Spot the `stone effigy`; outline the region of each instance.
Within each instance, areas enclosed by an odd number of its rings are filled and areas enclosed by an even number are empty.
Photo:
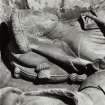
[[[71,48],[75,55],[77,59],[77,60],[71,57],[72,58],[68,57],[66,58],[65,54],[63,57],[61,57],[59,55],[59,57],[55,55],[50,52],[48,51],[50,50],[46,50],[45,47],[42,46],[40,50],[40,47],[36,46],[32,46],[34,50],[38,50],[37,51],[44,54],[48,56],[48,55],[54,58],[54,57],[58,60],[62,61],[70,63],[68,62],[70,61],[82,64],[83,58],[84,59],[88,61],[89,61],[88,63],[87,61],[84,65],[88,64],[90,62],[95,62],[93,61],[96,60],[95,63],[96,61],[99,65],[99,62],[104,63],[104,62],[105,61],[101,60],[104,56],[104,49],[103,51],[104,45],[104,41],[105,39],[103,35],[104,33],[102,34],[100,30],[98,29],[99,30],[95,30],[84,32],[79,30],[73,27],[74,28],[69,27],[68,23],[67,25],[66,23],[64,28],[62,25],[64,23],[62,23],[56,27],[54,31],[47,35],[46,36],[52,39],[60,39],[60,41],[62,40]],[[63,33],[64,32],[66,33],[68,34],[63,37],[62,35]],[[67,51],[66,53],[71,55],[74,56],[71,54],[71,50],[70,52],[66,50]],[[102,13],[100,14],[98,11],[100,11],[100,9],[96,12],[98,12],[101,18],[101,15]],[[63,32],[59,28],[63,27]],[[74,34],[70,36],[70,34],[67,33],[73,33],[71,34]],[[45,6],[42,6],[42,8],[45,8]],[[100,59],[99,61],[95,59],[98,59],[96,58]],[[65,8],[65,12],[66,10],[68,8]],[[34,8],[34,5],[31,7]],[[69,31],[67,30],[68,28],[69,30]],[[64,29],[65,30],[67,31],[65,32]],[[64,59],[62,60],[61,58],[62,58]],[[33,3],[34,4],[37,2]],[[75,1],[74,4],[75,6]],[[70,10],[69,12],[71,13]],[[68,16],[70,19],[69,15]],[[47,48],[49,49],[48,46]],[[82,58],[82,59],[78,59],[81,58]],[[104,17],[103,15],[102,17]],[[104,3],[103,4],[104,6]],[[66,14],[65,15],[66,17]],[[62,54],[63,56],[63,53]]]
[[[82,30],[76,26],[78,24],[77,20],[81,15],[81,13],[83,13],[91,11],[90,5],[88,3],[84,4],[84,2],[79,0],[75,2],[73,1],[67,2],[69,1],[60,1],[58,2],[57,7],[55,7],[56,5],[51,5],[54,6],[53,8],[49,7],[50,5],[51,7],[50,2],[46,1],[49,6],[43,5],[40,9],[36,10],[36,9],[29,5],[29,9],[25,9],[24,6],[23,6],[18,9],[17,10],[15,6],[12,8],[8,6],[5,6],[5,4],[2,4],[3,8],[1,9],[1,13],[5,13],[1,15],[1,24],[3,20],[8,25],[9,29],[9,31],[11,31],[10,41],[6,50],[6,52],[10,52],[9,58],[11,63],[15,68],[15,76],[17,77],[21,74],[25,76],[29,77],[33,79],[37,78],[40,79],[53,79],[50,77],[57,77],[58,75],[59,80],[65,80],[68,78],[68,74],[59,66],[58,66],[56,62],[60,62],[64,65],[68,65],[73,67],[74,68],[74,72],[79,72],[75,67],[74,65],[77,65],[86,66],[91,63],[95,60],[100,58],[100,61],[94,62],[98,65],[101,61],[102,62],[104,66],[104,62],[102,59],[104,56],[104,49],[103,51],[104,43],[104,37],[100,30],[96,31],[92,34],[91,32],[86,32]],[[58,71],[59,73],[55,75],[55,71]],[[32,72],[28,72],[29,70],[30,68]],[[52,63],[50,59],[54,60],[53,61]],[[55,12],[54,13],[54,8],[55,8]],[[101,37],[102,38],[97,38],[97,37]],[[98,49],[97,53],[96,49]],[[7,57],[8,59],[8,55],[7,53]],[[55,1],[52,2],[55,3]],[[101,65],[100,68],[102,68]],[[57,79],[54,80],[57,81]],[[64,76],[62,75],[65,74]]]
[[[58,75],[59,80],[65,80],[69,77],[68,76],[67,72],[66,72],[54,62],[53,63],[48,59],[50,58],[42,56],[43,54],[32,51],[31,52],[31,47],[39,42],[40,46],[43,45],[45,46],[44,50],[45,49],[49,51],[51,49],[57,52],[58,52],[58,57],[56,60],[54,57],[50,57],[55,60],[53,61],[58,60],[59,62],[59,57],[62,63],[63,61],[63,64],[70,65],[71,65],[72,56],[68,56],[72,54],[72,50],[63,40],[61,41],[53,36],[53,31],[55,27],[60,25],[62,26],[58,27],[62,29],[57,29],[58,31],[57,35],[54,36],[58,36],[60,30],[61,32],[65,25],[65,29],[64,30],[67,31],[67,35],[69,29],[72,30],[66,22],[63,23],[62,18],[61,20],[62,17],[66,19],[66,14],[64,13],[63,15],[59,10],[58,12],[58,16],[57,14],[48,12],[48,10],[36,11],[31,9],[27,10],[23,5],[19,5],[15,6],[13,3],[11,7],[8,6],[12,3],[9,4],[9,2],[5,2],[8,4],[2,3],[1,6],[1,14],[2,12],[1,19],[1,23],[4,22],[6,23],[9,28],[10,29],[8,29],[11,35],[10,38],[11,41],[9,42],[8,47],[5,52],[10,52],[9,57],[7,53],[7,58],[9,58],[11,63],[13,65],[16,67],[15,70],[15,76],[17,77],[20,73],[21,71],[22,75],[28,75],[28,77],[42,79],[43,81],[43,78],[48,79],[55,76],[56,78]],[[73,8],[74,10],[71,9],[70,13],[71,11],[70,19],[74,19],[72,18],[78,19],[78,16],[79,18],[81,12],[89,11],[89,9],[87,3],[85,8],[84,6],[81,8],[75,5],[79,4],[77,3],[73,6],[76,8]],[[47,37],[48,33],[51,33],[52,31],[52,37],[55,39],[53,39],[48,36]],[[77,14],[72,15],[76,12],[78,13],[78,7],[79,9],[79,13],[76,17],[75,15]],[[55,75],[55,70],[56,71],[59,73]],[[17,2],[21,2],[19,1],[17,1],[14,3],[20,4]],[[78,59],[77,58],[76,63],[79,63]],[[70,51],[66,51],[67,47]],[[32,72],[28,72],[30,68]],[[26,70],[20,70],[24,68]],[[64,34],[63,30],[62,33],[62,35]],[[24,3],[19,3],[21,4],[26,4]],[[18,10],[20,9],[25,9],[23,10]],[[68,8],[67,10],[67,15],[68,13]],[[59,23],[59,19],[61,19],[60,21]],[[65,53],[69,53],[69,55],[67,54]],[[38,76],[37,74],[36,72],[38,72]],[[49,49],[46,49],[47,48],[51,48]],[[21,7],[19,8],[18,6],[19,6]],[[24,67],[25,65],[26,67],[26,68]],[[83,3],[80,5],[81,6]],[[61,8],[63,7],[58,7]],[[12,62],[11,60],[12,58]]]
[[[95,59],[99,59],[95,63],[98,64],[99,68],[97,69],[104,69],[104,57],[103,59],[104,53],[104,33],[102,29],[104,29],[104,20],[100,19],[103,13],[102,11],[97,13],[98,14],[92,15],[86,14],[85,16],[95,21],[98,26],[99,26],[100,30],[94,31],[95,34],[89,36],[89,31],[86,37],[82,39],[86,39],[85,41],[89,42],[91,47],[88,46],[87,48],[95,47],[93,50],[92,55],[89,51],[89,57],[88,55],[83,49],[85,48],[82,46],[80,58],[73,56],[72,51],[76,53],[77,45],[73,47],[71,47],[72,44],[67,45],[68,39],[64,40],[65,39],[60,37],[56,40],[55,41],[55,37],[59,35],[58,33],[61,32],[65,35],[67,35],[60,30],[62,29],[66,31],[64,32],[71,33],[67,30],[72,29],[73,32],[79,33],[76,26],[75,30],[64,21],[62,21],[58,22],[58,17],[49,13],[38,11],[37,12],[32,10],[25,11],[23,10],[16,10],[9,8],[8,11],[12,11],[12,16],[11,14],[4,16],[6,18],[1,18],[1,21],[7,21],[5,22],[10,28],[9,32],[12,28],[13,30],[11,36],[12,41],[9,42],[8,47],[6,45],[6,55],[9,59],[11,64],[11,66],[15,67],[15,75],[16,77],[21,75],[33,81],[37,77],[42,80],[46,79],[47,77],[47,81],[62,81],[67,80],[68,74],[54,62],[53,61],[51,62],[49,57],[50,57],[55,60],[57,60],[63,64],[70,65],[71,60],[74,64],[81,65],[86,65],[91,62],[94,62]],[[104,100],[104,79],[105,71],[100,71],[102,72],[98,72],[91,76],[86,79],[80,87],[79,91],[74,92],[67,89],[48,89],[33,91],[28,91],[28,92],[20,90],[16,88],[11,87],[7,87],[0,89],[0,104],[3,105],[13,105],[17,104],[22,105],[28,105],[39,104],[37,105],[46,104],[52,104],[56,105],[60,104],[65,105],[71,104],[76,105],[102,105],[105,103]],[[0,88],[6,86],[9,80],[10,76],[11,76],[9,72],[8,71],[5,73],[0,75]],[[56,74],[48,76],[50,70],[54,72],[51,73],[56,73],[58,70],[60,74],[56,75]],[[25,33],[26,34],[22,36],[27,36],[25,40],[23,37],[18,37],[22,35],[21,33]],[[95,51],[95,53],[93,53],[97,48],[98,50],[99,55],[97,55]],[[35,33],[33,29],[34,28],[31,29],[32,26],[35,27]],[[0,73],[3,72],[2,68],[1,70],[0,68]],[[43,35],[44,31],[46,33],[44,37]],[[55,55],[57,54],[56,51],[59,53],[56,57]],[[16,39],[16,43],[14,42],[14,38]],[[63,42],[61,39],[59,42],[59,38],[63,39]],[[21,29],[21,25],[22,25],[23,30]],[[12,21],[8,21],[9,18]],[[51,24],[49,26],[49,20]],[[59,23],[61,27],[59,29]],[[41,30],[41,34],[39,33],[40,31],[38,30]],[[35,34],[36,30],[38,34]],[[101,33],[98,36],[97,33]],[[42,21],[44,21],[43,24],[42,23],[41,25]],[[18,25],[19,22],[23,24],[19,24]],[[30,45],[27,47],[28,43]],[[4,82],[4,77],[6,77]],[[35,23],[33,26],[34,21],[35,22]],[[74,33],[73,35],[76,37]],[[75,43],[75,41],[71,43]],[[58,56],[60,54],[61,57]],[[84,62],[80,62],[80,61],[80,60]],[[85,33],[84,31],[81,32]],[[32,34],[29,33],[33,32]],[[74,37],[69,36],[72,38]],[[8,17],[11,16],[11,18]],[[54,31],[51,30],[54,29]],[[67,56],[67,58],[64,57]],[[28,24],[29,26],[26,25]],[[65,27],[62,26],[64,25]],[[20,32],[23,31],[25,32]],[[35,36],[32,35],[34,34]],[[78,35],[80,34],[75,34]],[[79,41],[78,37],[77,38]],[[32,58],[34,57],[35,59]],[[52,76],[53,78],[50,77]]]

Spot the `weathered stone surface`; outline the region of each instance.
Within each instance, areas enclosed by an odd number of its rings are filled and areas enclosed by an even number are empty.
[[[37,48],[37,45],[39,49],[35,48],[36,52],[41,54],[42,55],[46,56],[47,55],[46,59],[50,59],[47,57],[51,57],[56,60],[60,61],[69,65],[73,67],[72,62],[76,64],[78,61],[81,65],[81,60],[86,61],[89,61],[88,63],[86,62],[85,65],[98,58],[103,58],[104,56],[104,49],[103,51],[104,46],[104,42],[105,38],[104,37],[98,29],[96,32],[96,30],[88,32],[83,31],[80,27],[76,26],[78,23],[77,21],[73,21],[75,18],[77,20],[82,12],[84,13],[85,12],[89,11],[90,4],[86,2],[86,5],[82,5],[85,3],[79,0],[77,1],[65,1],[65,6],[64,4],[65,9],[65,13],[63,13],[63,16],[60,10],[61,15],[60,19],[59,16],[55,13],[54,13],[44,10],[47,6],[45,6],[38,11],[32,10],[17,10],[14,6],[14,8],[11,14],[8,14],[12,16],[11,17],[12,24],[11,28],[13,28],[13,34],[12,38],[15,38],[16,43],[13,41],[14,39],[12,39],[9,48],[10,52],[14,53],[15,57],[20,60],[22,57],[21,55],[20,59],[19,56],[25,52],[26,56],[24,57],[28,57],[26,53],[31,50],[31,44],[35,45]],[[55,6],[55,1],[53,1],[54,5],[52,5],[55,9],[59,7],[60,8],[59,2],[57,5],[58,7]],[[51,6],[49,1],[45,1],[41,2],[40,0],[40,5],[43,3],[48,2],[48,5]],[[58,44],[54,43],[56,39],[58,40],[60,44]],[[36,62],[33,66],[33,60],[31,66],[35,67],[37,66]],[[70,12],[71,16],[66,17],[68,13],[68,11]],[[68,20],[68,19],[72,20],[69,25]],[[48,6],[48,10],[50,9],[49,8],[53,10],[54,9],[49,7]],[[16,1],[15,3],[21,2],[23,1]],[[11,5],[7,3],[3,3],[7,5]],[[52,53],[51,49],[52,50],[56,51]],[[49,41],[47,44],[44,42]],[[80,61],[77,59],[79,58],[81,59]],[[73,4],[71,9],[71,4]],[[46,39],[43,41],[44,37]],[[96,38],[100,36],[100,38]],[[96,49],[98,50],[96,53]],[[43,62],[43,58],[42,56],[42,60]],[[29,64],[27,62],[27,61],[25,63]],[[9,13],[8,10],[7,13]],[[39,39],[39,40],[36,39],[40,38]],[[35,55],[38,56],[40,56],[39,55]],[[7,18],[6,21],[8,20]],[[63,21],[66,20],[67,20],[67,21]]]
[[[3,63],[3,62],[0,61],[0,88],[1,88],[8,85],[9,82],[11,77],[11,73],[10,72]]]

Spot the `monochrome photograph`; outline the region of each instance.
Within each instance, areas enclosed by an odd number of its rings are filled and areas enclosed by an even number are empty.
[[[0,105],[105,105],[105,0],[0,0]]]

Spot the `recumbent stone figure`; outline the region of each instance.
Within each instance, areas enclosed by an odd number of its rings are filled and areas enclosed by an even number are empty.
[[[36,78],[44,80],[43,79],[43,78],[47,79],[51,79],[51,75],[53,77],[58,75],[59,79],[57,80],[63,80],[67,79],[68,75],[65,71],[54,62],[53,63],[49,60],[50,58],[54,60],[54,61],[58,61],[66,65],[74,65],[74,64],[86,66],[86,65],[92,63],[94,60],[105,57],[104,56],[100,49],[98,53],[95,52],[95,48],[96,49],[100,48],[100,43],[103,43],[104,39],[104,37],[101,33],[102,40],[92,37],[93,38],[90,37],[95,35],[85,35],[83,34],[87,32],[79,31],[75,25],[74,24],[74,28],[67,23],[69,22],[62,19],[69,19],[72,24],[76,23],[75,22],[71,22],[76,20],[80,17],[81,13],[87,12],[91,11],[89,7],[87,8],[83,6],[83,8],[79,8],[80,5],[74,5],[75,8],[66,10],[57,14],[55,12],[51,13],[48,12],[48,10],[34,11],[36,10],[27,9],[21,10],[12,8],[8,6],[6,7],[3,3],[3,7],[2,12],[3,14],[3,11],[10,10],[6,12],[5,11],[5,15],[2,15],[1,21],[5,21],[9,23],[11,22],[11,24],[9,24],[8,23],[10,31],[12,29],[11,41],[9,42],[8,47],[8,51],[11,53],[13,61],[11,63],[16,67],[15,69],[16,75],[21,72],[22,75],[26,74],[31,78]],[[91,41],[92,38],[98,43],[99,43],[99,47],[97,46],[96,48],[94,41]],[[26,72],[27,69],[27,71],[31,68],[32,68],[32,73]],[[55,71],[59,71],[60,74],[54,75]],[[66,13],[69,13],[70,11],[69,17],[66,17]],[[55,78],[51,80],[53,81],[57,81]],[[76,15],[74,14],[73,16],[73,13],[80,13]],[[25,71],[21,71],[21,69],[25,69]],[[75,70],[73,71],[78,72],[76,68]],[[33,72],[34,69],[35,72]],[[92,48],[90,47],[93,46]],[[61,74],[66,74],[64,75]]]

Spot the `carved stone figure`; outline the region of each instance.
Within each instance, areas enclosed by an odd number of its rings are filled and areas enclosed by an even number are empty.
[[[79,72],[79,70],[74,66],[76,65],[83,66],[87,66],[87,65],[92,63],[93,61],[93,66],[97,66],[97,65],[101,66],[99,68],[104,69],[104,59],[102,59],[104,56],[104,49],[103,51],[104,43],[104,37],[100,30],[96,31],[95,32],[95,29],[93,33],[84,31],[80,28],[78,29],[76,25],[79,24],[77,20],[81,15],[81,13],[83,13],[91,11],[90,6],[87,2],[84,6],[82,5],[84,2],[79,0],[78,1],[71,3],[74,5],[70,7],[67,1],[63,1],[59,4],[63,4],[58,6],[59,2],[57,5],[60,9],[64,9],[62,10],[56,11],[56,14],[53,10],[55,9],[49,7],[48,7],[47,11],[45,8],[47,8],[44,4],[44,7],[40,9],[42,10],[23,9],[24,7],[16,10],[15,5],[12,9],[11,7],[4,4],[1,5],[2,9],[1,10],[2,15],[1,16],[1,23],[4,22],[8,25],[10,33],[10,40],[6,52],[10,52],[9,57],[8,56],[6,57],[10,59],[11,64],[15,67],[15,75],[17,78],[20,74],[24,75],[23,74],[27,75],[27,77],[35,78],[42,79],[52,79],[53,75],[58,76],[59,80],[66,80],[68,77],[68,73],[61,68],[63,64],[64,65],[73,67],[73,71],[68,70],[70,71],[68,72]],[[55,71],[56,71],[60,72],[55,75]],[[62,64],[62,65],[60,65],[56,63],[58,62]],[[58,74],[61,74],[60,79]],[[26,71],[29,71],[30,68],[31,73]],[[56,9],[55,5],[52,6]],[[50,12],[51,9],[54,12]],[[50,6],[51,6],[48,1],[47,1]],[[101,37],[102,38],[97,38],[97,37]],[[96,49],[98,50],[96,53]],[[101,61],[101,65],[100,64]]]
[[[69,77],[68,76],[67,72],[65,71],[55,63],[56,60],[60,62],[64,65],[72,65],[74,63],[83,65],[81,58],[76,58],[72,56],[76,56],[75,55],[70,46],[66,43],[65,38],[63,41],[59,36],[60,32],[62,37],[62,35],[66,35],[70,32],[68,31],[73,29],[73,27],[70,27],[68,23],[61,19],[69,19],[73,20],[76,19],[76,21],[82,12],[84,12],[82,13],[89,11],[89,5],[86,5],[86,7],[80,7],[83,3],[79,5],[78,6],[75,2],[74,8],[70,9],[71,14],[67,18],[66,14],[68,14],[68,9],[64,14],[61,10],[57,11],[58,15],[55,13],[50,13],[50,11],[46,10],[37,11],[30,9],[28,10],[23,7],[25,6],[23,6],[19,8],[15,8],[18,6],[10,6],[9,2],[7,2],[6,6],[5,3],[1,3],[1,23],[4,22],[7,24],[9,32],[10,32],[10,40],[8,46],[8,47],[5,52],[10,52],[9,57],[7,53],[7,58],[9,58],[11,63],[15,68],[15,76],[18,77],[20,73],[24,74],[29,76],[29,75],[33,74],[35,76],[31,77],[31,78],[46,79],[50,79],[55,76],[56,77],[61,78],[58,80],[65,80]],[[38,51],[32,51],[33,49],[33,45],[35,45],[39,44],[43,51],[43,45],[48,52],[54,50],[52,51],[56,51],[52,53],[55,54],[50,56],[49,57],[49,53],[47,58],[47,56],[37,52]],[[50,58],[54,61],[55,62],[50,62]],[[60,8],[59,4],[59,9],[62,9],[62,5]],[[59,72],[55,75],[55,71]],[[52,37],[52,38],[49,37],[50,33]],[[19,1],[14,2],[18,4]],[[75,14],[73,15],[75,12],[80,14]],[[52,32],[57,31],[56,34]],[[32,73],[26,71],[30,70]],[[21,71],[24,67],[25,70]],[[61,4],[63,5],[63,0]],[[72,60],[73,58],[73,63],[72,62],[71,64]],[[64,27],[64,31],[62,30]],[[74,25],[74,22],[70,22],[73,23]],[[55,29],[58,28],[57,30]],[[55,37],[57,36],[58,38]],[[84,59],[83,62],[85,61]]]

